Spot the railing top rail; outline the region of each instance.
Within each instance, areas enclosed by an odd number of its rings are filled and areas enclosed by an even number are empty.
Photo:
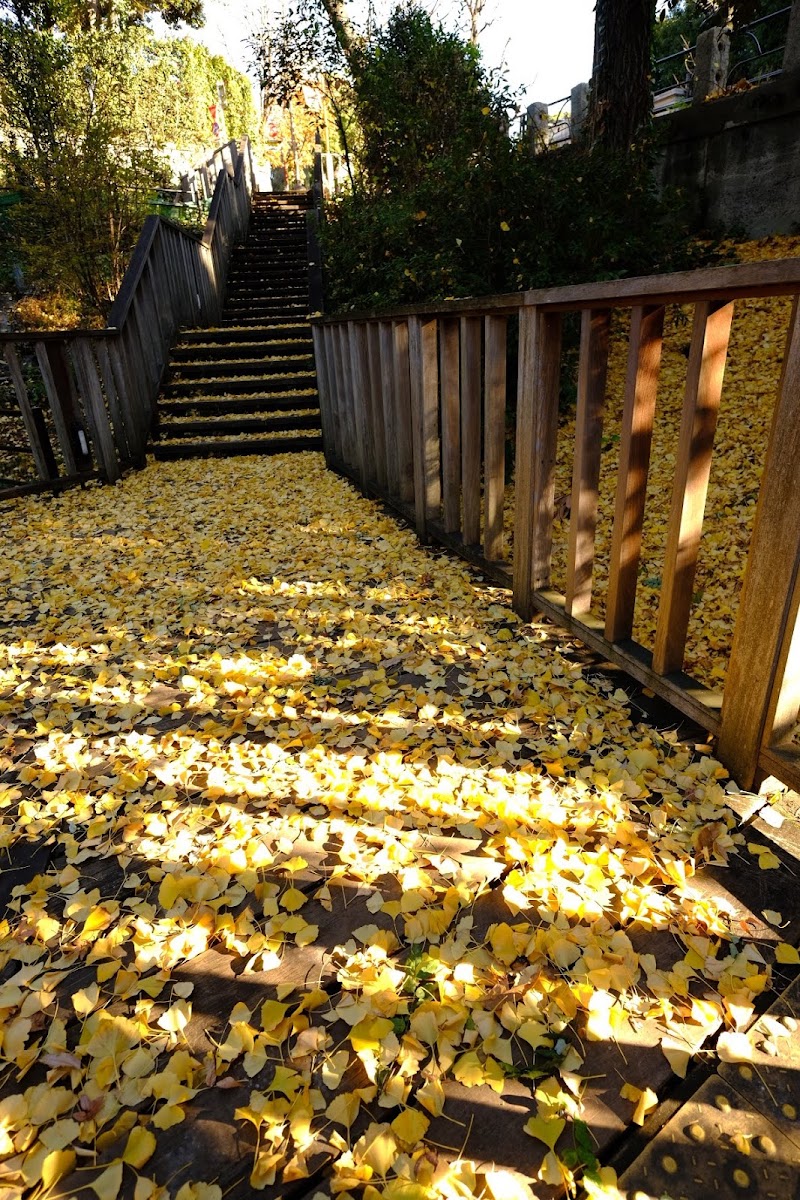
[[[402,319],[411,316],[441,316],[510,311],[526,306],[545,307],[552,311],[574,311],[586,308],[634,307],[639,304],[658,305],[720,299],[728,300],[800,293],[800,256],[791,258],[654,275],[480,297],[468,297],[426,304],[402,306],[386,311],[371,310],[312,318],[315,324],[338,323],[345,321]]]

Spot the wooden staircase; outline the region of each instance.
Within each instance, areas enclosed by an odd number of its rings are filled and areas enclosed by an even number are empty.
[[[247,242],[233,249],[221,325],[216,328],[184,331],[172,352],[168,377],[158,402],[150,448],[156,459],[278,453],[322,448],[314,356],[309,324],[309,283],[306,216],[310,195],[254,193]]]

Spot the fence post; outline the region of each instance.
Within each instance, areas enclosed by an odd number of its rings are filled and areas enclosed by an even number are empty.
[[[547,147],[549,141],[549,111],[547,103],[531,103],[526,110],[526,116],[525,135],[528,142],[535,152]]]
[[[719,756],[742,787],[752,787],[762,746],[772,743],[772,722],[779,716],[781,725],[788,725],[800,707],[800,673],[797,669],[795,632],[800,591],[800,490],[797,485],[797,465],[800,460],[800,311],[795,301],[781,386],[773,417],[728,670],[726,677],[718,748]],[[785,727],[774,732],[786,735]]]
[[[692,88],[692,103],[700,103],[726,86],[730,53],[730,35],[727,30],[717,27],[700,32],[697,38],[695,53],[695,67]]]

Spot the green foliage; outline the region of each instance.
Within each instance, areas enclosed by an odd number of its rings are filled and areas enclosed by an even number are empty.
[[[505,96],[493,92],[473,49],[434,25],[420,10],[397,10],[386,29],[362,55],[354,83],[355,107],[361,130],[357,186],[353,193],[329,204],[323,234],[327,268],[327,299],[331,309],[374,308],[456,296],[478,295],[672,269],[690,264],[692,258],[679,203],[658,198],[652,172],[652,153],[645,147],[625,154],[576,146],[535,155],[528,145],[512,143],[501,127]]]
[[[434,178],[461,159],[471,166],[497,151],[505,140],[502,129],[506,97],[493,94],[475,47],[433,23],[424,9],[397,8],[372,42],[362,46],[350,57],[354,76],[354,104],[361,135],[359,159],[363,184],[372,194],[399,194],[415,184],[421,173]]]
[[[211,134],[209,107],[217,100],[217,81],[224,82],[226,93],[225,111],[229,137],[238,139],[252,132],[257,122],[250,80],[220,56],[211,54],[206,47],[187,38],[156,39],[148,34],[138,59],[130,89],[130,100],[146,129],[146,135],[152,144],[158,146],[175,145],[188,154],[199,154],[208,147]]]
[[[0,13],[21,28],[39,31],[53,31],[57,29],[66,34],[104,29],[108,31],[126,29],[142,24],[149,15],[158,13],[169,26],[184,24],[197,28],[203,25],[204,17],[202,0],[1,0]]]
[[[117,289],[127,257],[140,229],[150,191],[164,173],[147,140],[136,127],[127,104],[129,59],[123,34],[82,34],[69,41],[56,32],[27,30],[7,22],[0,23],[0,92],[5,136],[0,147],[0,157],[7,182],[18,190],[23,200],[10,214],[11,235],[30,282],[80,300],[89,310],[101,311]]]
[[[228,134],[237,138],[255,125],[250,82],[221,59],[185,38],[158,40],[144,27],[65,34],[57,30],[34,30],[9,20],[0,22],[0,162],[7,185],[19,191],[23,202],[11,211],[6,236],[29,284],[37,291],[59,293],[77,304],[85,315],[101,315],[115,295],[156,186],[169,182],[161,151],[171,145],[190,159],[207,151],[211,134],[208,106],[215,101],[217,79],[226,82]]]

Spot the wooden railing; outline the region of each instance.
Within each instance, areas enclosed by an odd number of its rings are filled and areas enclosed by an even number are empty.
[[[236,141],[231,141],[212,152],[206,159],[191,172],[181,177],[181,191],[184,199],[198,204],[212,199],[220,171],[227,170],[235,172],[239,152]],[[254,167],[248,144],[248,149],[245,166],[248,177],[248,187],[251,192],[256,190]]]
[[[142,466],[153,413],[174,337],[179,327],[212,325],[221,318],[231,247],[247,234],[253,171],[248,139],[238,151],[233,143],[227,149],[234,162],[220,167],[205,229],[201,236],[158,216],[147,217],[105,328],[0,334],[0,340],[30,444],[39,481],[0,491],[0,498],[22,492],[58,488],[94,476],[113,483],[128,466]],[[56,446],[50,441],[49,426],[54,431]]]
[[[800,745],[791,741],[800,702],[800,321],[795,300],[723,694],[703,687],[682,671],[732,311],[737,299],[800,293],[800,259],[586,285],[315,321],[313,330],[327,462],[412,519],[421,538],[447,545],[513,588],[513,607],[526,620],[541,611],[718,737],[718,754],[742,786],[751,786],[758,776],[773,775],[800,789]],[[632,639],[665,305],[693,305],[693,326],[667,530],[656,635],[652,651]],[[592,593],[610,321],[614,309],[630,310],[630,329],[607,593],[602,612]],[[580,313],[580,344],[565,595],[551,587],[555,470],[563,321],[567,313]],[[513,556],[504,547],[506,471],[506,394],[516,365]]]

